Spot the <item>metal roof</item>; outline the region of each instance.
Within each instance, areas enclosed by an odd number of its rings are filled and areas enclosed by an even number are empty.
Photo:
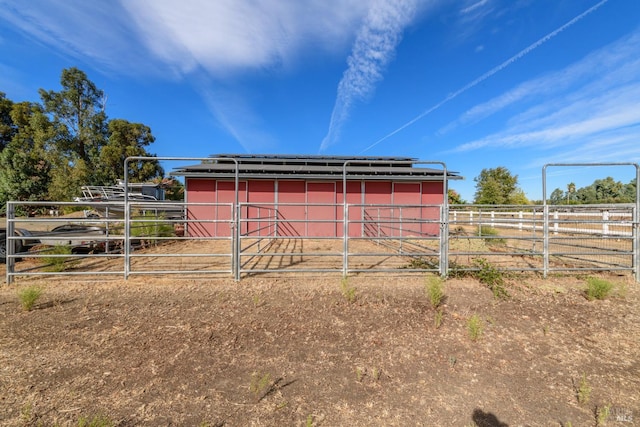
[[[425,163],[414,158],[404,157],[345,156],[295,155],[251,155],[241,154],[237,155],[224,154],[211,156],[211,160],[204,161],[199,164],[177,167],[171,174],[175,176],[234,178],[237,160],[239,176],[244,179],[289,179],[293,178],[318,179],[334,179],[342,177],[346,166],[347,178],[351,180],[355,179],[384,180],[442,180],[444,169],[421,167]],[[447,171],[448,179],[462,179],[457,172]]]

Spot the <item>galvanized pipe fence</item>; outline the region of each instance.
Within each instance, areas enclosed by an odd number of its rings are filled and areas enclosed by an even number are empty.
[[[171,218],[158,214],[166,204],[130,200],[126,190],[123,202],[91,203],[7,202],[6,238],[0,252],[6,262],[6,282],[11,283],[16,277],[96,275],[144,275],[173,274],[200,277],[207,274],[232,275],[237,281],[246,275],[272,273],[314,273],[335,272],[344,275],[367,272],[390,273],[431,272],[445,276],[454,272],[479,270],[485,261],[504,271],[534,271],[547,275],[554,272],[587,271],[628,271],[640,282],[640,239],[638,235],[640,192],[640,167],[632,163],[572,164],[548,164],[543,169],[543,205],[509,206],[449,205],[446,197],[439,205],[371,205],[347,203],[348,165],[373,161],[347,160],[343,166],[343,202],[324,206],[335,210],[336,215],[326,218],[309,217],[313,204],[302,204],[294,217],[282,214],[283,204],[241,204],[238,199],[239,175],[237,160],[224,158],[235,163],[235,200],[230,204],[172,202],[183,214]],[[546,168],[565,166],[634,166],[636,171],[636,204],[549,206],[546,199]],[[19,212],[47,211],[51,212],[103,210],[105,215],[50,216],[17,216]],[[127,172],[129,161],[190,161],[215,162],[217,158],[180,158],[130,157],[123,163]],[[225,213],[208,219],[198,219],[189,212],[202,209]],[[329,223],[335,231],[327,234],[313,232],[313,223]],[[448,194],[447,166],[441,162],[416,162],[440,165],[443,170],[443,194]],[[125,189],[129,178],[125,173]],[[124,212],[120,217],[112,212]]]
[[[114,202],[92,204],[37,202],[11,202],[7,204],[6,281],[37,276],[118,276],[171,274],[193,277],[208,275],[230,276],[237,280],[250,275],[273,273],[337,273],[343,275],[363,273],[431,273],[444,275],[481,269],[482,259],[501,271],[532,271],[546,275],[557,272],[625,271],[638,276],[637,229],[632,219],[636,216],[636,204],[576,206],[387,205],[363,204],[256,204],[175,203],[185,211],[181,217],[167,218],[160,214],[161,205],[153,202],[129,201],[129,221],[119,216],[91,216],[96,209],[122,211],[125,206]],[[17,216],[16,211],[64,211],[78,209],[75,216]],[[193,209],[219,211],[219,219],[190,219],[189,211]],[[338,213],[334,218],[324,219],[312,216],[314,209],[328,209]],[[331,233],[314,233],[319,228]]]

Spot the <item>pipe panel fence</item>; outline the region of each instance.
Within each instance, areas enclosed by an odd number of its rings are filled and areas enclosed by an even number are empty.
[[[231,276],[238,280],[249,275],[266,274],[335,273],[341,275],[365,273],[431,273],[445,275],[462,271],[478,271],[485,262],[502,271],[529,271],[542,273],[567,272],[626,271],[638,275],[638,240],[635,204],[575,206],[532,205],[520,206],[353,204],[330,203],[250,203],[226,204],[129,201],[102,203],[8,202],[7,206],[6,233],[3,246],[7,281],[36,276],[119,276],[172,274],[197,277],[208,275]]]

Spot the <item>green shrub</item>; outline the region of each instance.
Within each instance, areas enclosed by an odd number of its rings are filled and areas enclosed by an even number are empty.
[[[45,270],[51,272],[59,272],[63,271],[71,265],[67,263],[70,261],[72,253],[72,247],[68,245],[56,245],[46,250],[46,255],[40,259],[46,264]],[[68,256],[59,256],[61,255],[70,255]]]
[[[496,237],[500,235],[499,231],[494,228],[484,225],[480,227],[479,234],[481,237],[486,236],[484,240],[488,243],[498,244],[502,244],[507,243],[505,239]]]
[[[130,236],[138,238],[143,238],[145,244],[156,244],[159,240],[154,238],[161,237],[171,237],[176,235],[172,224],[165,221],[164,217],[151,212],[145,212],[141,213],[137,212],[131,217],[135,219],[131,222],[130,231]]]
[[[42,294],[42,288],[34,285],[22,288],[18,291],[18,296],[20,303],[22,307],[25,311],[31,311],[35,304]]]
[[[493,266],[485,259],[481,258],[476,258],[474,263],[478,269],[474,274],[480,282],[486,285],[492,292],[495,298],[504,299],[508,298],[509,294],[507,290],[503,275],[498,269]]]
[[[425,289],[428,297],[433,308],[436,309],[441,306],[445,298],[445,294],[443,289],[442,280],[440,277],[433,276],[429,276],[426,280]]]
[[[611,292],[614,286],[611,282],[603,279],[593,277],[589,277],[587,280],[587,285],[585,290],[585,294],[588,300],[593,300],[595,299],[600,300],[605,299]]]

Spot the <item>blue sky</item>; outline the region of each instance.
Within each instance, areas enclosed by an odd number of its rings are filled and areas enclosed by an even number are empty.
[[[451,185],[471,202],[475,191],[475,179],[483,168],[508,167],[530,199],[542,198],[542,168],[548,163],[636,163],[640,161],[640,0],[347,0],[121,0],[0,0],[0,88],[12,101],[39,100],[38,89],[58,90],[62,68],[79,67],[107,96],[107,115],[149,125],[157,141],[148,150],[160,156],[203,157],[216,153],[412,156],[427,161],[442,161],[466,178]],[[551,167],[547,169],[548,193],[573,181],[580,188],[608,175],[627,183],[636,176],[633,166],[610,167]],[[180,164],[164,164],[167,170]]]

